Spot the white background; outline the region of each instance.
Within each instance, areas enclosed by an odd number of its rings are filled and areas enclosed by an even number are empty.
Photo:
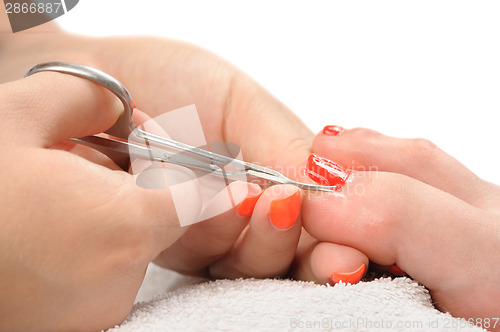
[[[497,115],[500,111],[500,1],[308,1],[166,0],[81,0],[77,7],[57,20],[66,30],[87,35],[156,35],[185,40],[202,46],[224,57],[251,75],[302,118],[316,132],[328,123],[347,127],[369,127],[393,136],[429,138],[484,178],[500,185],[500,133]]]

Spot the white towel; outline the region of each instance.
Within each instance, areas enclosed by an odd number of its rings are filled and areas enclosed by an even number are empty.
[[[307,282],[267,279],[262,280],[248,279],[207,281],[200,278],[184,277],[172,272],[153,267],[148,270],[147,277],[139,295],[144,299],[158,290],[162,293],[148,300],[136,303],[130,315],[122,325],[109,330],[114,332],[143,331],[289,331],[310,330],[383,331],[387,330],[398,331],[408,330],[415,331],[429,331],[482,330],[476,327],[471,327],[464,321],[440,312],[433,307],[429,293],[425,288],[409,278],[382,278],[353,285],[338,284],[334,286],[325,286]]]

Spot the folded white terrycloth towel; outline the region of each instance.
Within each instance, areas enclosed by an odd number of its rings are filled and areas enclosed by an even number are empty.
[[[400,330],[425,331],[482,330],[476,327],[469,327],[465,321],[440,312],[433,307],[428,291],[422,286],[408,278],[382,278],[353,285],[338,284],[332,287],[297,281],[268,279],[260,280],[251,279],[207,281],[197,278],[184,277],[174,273],[154,267],[150,269],[141,293],[141,297],[148,297],[147,291],[159,286],[168,291],[148,300],[136,303],[132,312],[123,324],[110,330],[114,332],[143,331],[242,331],[353,330],[371,331]]]

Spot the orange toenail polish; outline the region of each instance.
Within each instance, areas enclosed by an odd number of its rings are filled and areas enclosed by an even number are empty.
[[[323,128],[323,134],[327,135],[328,136],[335,136],[339,135],[345,130],[343,127],[332,125],[328,125]]]
[[[237,210],[238,214],[243,217],[247,217],[251,216],[254,210],[256,204],[258,200],[262,194],[262,192],[258,194],[258,195],[245,198],[240,205]]]
[[[351,171],[346,169],[332,161],[328,159],[319,156],[313,153],[308,157],[306,165],[306,173],[310,179],[321,185],[328,186],[333,186],[340,190],[342,186],[346,183],[351,175]]]
[[[345,283],[355,284],[359,282],[364,275],[366,268],[365,264],[362,265],[362,266],[355,271],[350,273],[333,273],[330,278],[330,279],[333,283],[337,283],[341,281]]]
[[[270,213],[270,220],[275,227],[282,230],[288,229],[294,225],[298,217],[300,211],[301,203],[301,195],[299,189],[296,192],[288,197],[283,199],[277,200],[271,202]]]
[[[408,274],[400,268],[395,264],[394,264],[389,267],[389,272],[394,275],[397,276],[404,276]]]

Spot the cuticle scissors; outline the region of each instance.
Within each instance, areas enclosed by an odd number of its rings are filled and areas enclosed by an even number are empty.
[[[333,192],[337,190],[337,186],[324,186],[299,182],[292,180],[275,170],[262,166],[233,158],[196,147],[142,130],[135,125],[132,119],[134,105],[130,94],[123,84],[111,76],[99,70],[83,65],[66,62],[48,62],[36,65],[28,71],[25,77],[44,71],[58,72],[75,76],[89,80],[109,90],[123,103],[124,109],[123,113],[113,126],[104,132],[110,137],[104,137],[96,135],[70,139],[70,141],[90,147],[106,155],[124,170],[128,170],[131,155],[146,159],[175,164],[221,176],[244,175],[265,180],[269,184],[291,184],[304,190]],[[236,165],[242,170],[228,171],[220,166],[229,164]],[[182,152],[182,154],[165,151],[166,147]],[[146,141],[147,145],[141,144],[141,140]]]

